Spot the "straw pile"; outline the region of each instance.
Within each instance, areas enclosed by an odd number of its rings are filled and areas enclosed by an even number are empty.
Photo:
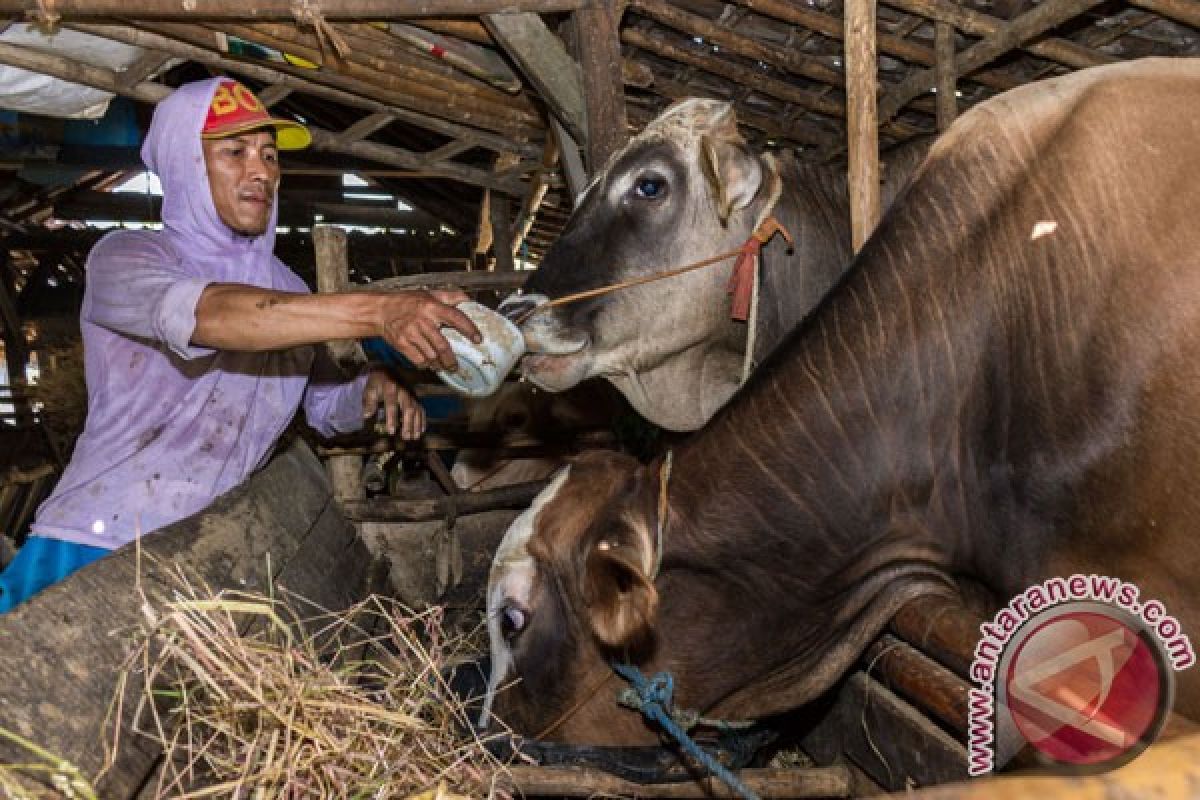
[[[443,631],[441,609],[414,613],[389,600],[374,596],[347,612],[301,618],[288,603],[258,595],[226,593],[214,597],[185,583],[175,600],[159,610],[143,605],[145,622],[139,646],[116,694],[122,698],[126,680],[143,682],[143,698],[135,714],[135,735],[151,736],[168,754],[157,788],[157,797],[202,798],[400,798],[509,797],[497,785],[498,764],[471,732],[467,710],[443,680],[444,669],[473,655],[471,637],[448,638]],[[122,738],[116,731],[109,752],[117,753]]]

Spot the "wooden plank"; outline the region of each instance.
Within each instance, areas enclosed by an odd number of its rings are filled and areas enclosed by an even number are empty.
[[[955,59],[955,69],[959,76],[965,76],[1028,41],[1098,5],[1102,0],[1045,0],[1032,10],[1022,15],[981,41],[961,52]],[[926,69],[913,74],[894,87],[880,105],[879,119],[890,119],[911,100],[929,91],[936,81],[935,71]]]
[[[801,747],[822,764],[842,756],[852,761],[874,781],[890,791],[904,791],[910,788],[963,779],[967,776],[967,753],[965,747],[878,681],[861,672],[854,672],[846,679],[832,698],[829,709],[801,740]]]
[[[385,292],[416,288],[433,288],[448,287],[459,288],[465,291],[503,291],[517,288],[527,280],[530,272],[505,272],[461,271],[459,272],[434,272],[400,276],[373,281],[369,284],[350,286],[351,291]]]
[[[576,11],[571,17],[575,28],[585,105],[588,136],[586,143],[586,164],[589,175],[594,175],[608,161],[609,157],[623,147],[628,138],[619,29],[620,13],[614,0],[596,0],[592,5]]]
[[[937,56],[936,70],[937,104],[937,127],[939,132],[947,129],[953,122],[957,115],[957,77],[955,67],[955,32],[952,26],[944,22],[936,22],[935,27],[935,49]]]
[[[697,798],[735,798],[740,796],[719,780],[709,777],[693,781],[650,784],[635,783],[598,769],[582,767],[541,767],[517,765],[508,767],[502,774],[501,784],[510,792],[527,797],[580,797]],[[852,796],[853,777],[847,767],[828,767],[797,769],[774,768],[744,769],[736,773],[745,786],[761,798],[843,798]]]
[[[259,96],[286,88],[370,112],[392,114],[397,120],[451,137],[474,136],[481,146],[500,152],[515,151],[528,158],[536,158],[538,153],[535,145],[522,144],[498,135],[417,111],[383,102],[361,93],[362,85],[326,72],[307,72],[303,75],[272,68],[259,62],[252,63],[226,57],[214,50],[216,44],[210,31],[193,26],[177,26],[161,25],[149,30],[127,26],[83,24],[75,23],[68,27],[131,45],[159,50],[186,59],[252,78],[268,86]]]
[[[87,775],[95,775],[104,761],[105,746],[111,737],[106,721],[121,668],[134,647],[128,634],[142,623],[141,597],[134,589],[140,583],[152,607],[160,609],[175,596],[174,568],[183,566],[214,590],[231,589],[278,595],[284,589],[333,612],[345,608],[364,596],[369,587],[370,558],[330,498],[332,493],[318,461],[302,442],[296,441],[242,486],[218,498],[208,510],[162,529],[141,541],[140,579],[135,544],[131,544],[90,565],[0,617],[0,670],[6,677],[0,688],[0,724],[74,764]],[[143,687],[135,678],[121,705],[122,748],[115,764],[97,787],[99,797],[124,798],[134,796],[159,757],[157,750],[130,730],[134,708]],[[0,762],[13,763],[27,760],[11,744],[1,743]]]
[[[134,63],[120,72],[125,86],[132,86],[147,79],[166,64],[171,58],[169,54],[153,51],[146,51]]]
[[[537,14],[529,13],[484,14],[482,21],[495,40],[517,64],[523,74],[546,102],[552,113],[568,130],[576,141],[587,142],[587,119],[582,75],[579,65],[571,58],[561,40],[551,31]]]
[[[847,0],[844,6],[845,22],[845,57],[846,63],[848,178],[853,250],[858,252],[877,225],[880,211],[879,148],[876,107],[877,74],[876,51],[876,0]]]
[[[529,192],[524,199],[513,226],[511,251],[515,258],[519,251],[540,210],[545,197],[548,192],[552,173],[558,161],[558,150],[554,136],[548,136],[542,158],[541,167],[532,177]]]
[[[884,0],[889,6],[936,21],[947,22],[959,30],[972,36],[985,37],[996,35],[1007,25],[1006,21],[968,8],[950,0]],[[1031,53],[1074,68],[1084,68],[1117,62],[1118,59],[1065,39],[1045,38],[1035,42],[1023,41],[1019,46]]]
[[[54,0],[53,12],[66,18],[89,17],[124,17],[178,19],[193,21],[205,19],[296,20],[297,4],[292,0],[256,0],[252,3],[232,3],[226,0],[72,0]],[[547,13],[572,11],[585,5],[586,0],[339,0],[320,4],[318,14],[328,20],[379,20],[418,17],[471,16],[490,13],[517,12]],[[38,0],[0,0],[0,13],[8,14],[23,13],[33,17],[40,10]]]

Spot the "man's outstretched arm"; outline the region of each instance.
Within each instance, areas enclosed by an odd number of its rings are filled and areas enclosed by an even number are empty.
[[[310,295],[278,291],[237,284],[210,284],[203,289],[195,308],[196,323],[191,339],[193,344],[221,350],[260,351],[276,350],[331,340],[380,336],[418,367],[453,369],[457,362],[440,328],[449,325],[477,342],[480,334],[470,319],[453,305],[468,299],[461,291],[419,290],[390,293],[345,293]]]

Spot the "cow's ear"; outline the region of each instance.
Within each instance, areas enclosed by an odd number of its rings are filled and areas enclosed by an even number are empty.
[[[759,159],[747,146],[735,128],[733,137],[723,130],[701,136],[703,169],[713,193],[722,224],[726,223],[733,211],[743,209],[751,203],[761,187],[763,176],[762,166]]]
[[[584,594],[593,633],[602,644],[615,649],[633,649],[651,637],[658,601],[657,591],[646,573],[644,555],[633,545],[601,540],[592,550],[587,559],[585,569]]]

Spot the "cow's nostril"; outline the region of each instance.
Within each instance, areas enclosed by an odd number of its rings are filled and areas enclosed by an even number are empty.
[[[497,310],[500,314],[512,321],[519,323],[525,317],[538,305],[537,299],[527,296],[513,296],[503,301],[500,305]]]

